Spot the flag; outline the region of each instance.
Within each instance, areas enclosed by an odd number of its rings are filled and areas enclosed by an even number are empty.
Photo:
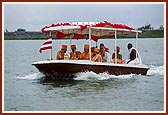
[[[49,36],[48,40],[45,41],[42,46],[41,46],[39,51],[40,51],[41,54],[42,52],[42,50],[52,49],[52,36]]]

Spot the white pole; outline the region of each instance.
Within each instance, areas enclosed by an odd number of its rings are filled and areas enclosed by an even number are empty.
[[[117,48],[116,50],[117,42],[117,31],[115,29],[115,65],[117,62]]]
[[[91,62],[91,28],[89,26],[89,54],[90,58],[89,56]]]
[[[49,53],[50,56],[50,60],[52,60],[52,47],[50,50],[50,55]],[[49,37],[51,36],[51,32],[50,30]]]
[[[136,48],[138,52],[138,32],[136,32]],[[136,59],[137,57],[137,51],[136,53]]]
[[[72,43],[72,39],[73,35],[71,33],[70,38],[70,47],[71,47]],[[69,52],[71,52],[71,48],[70,49],[69,47]]]
[[[70,46],[72,43],[72,37],[70,35]]]
[[[50,50],[51,58],[49,59],[53,60],[52,57],[52,49]]]
[[[98,49],[98,41],[96,41],[96,46]]]

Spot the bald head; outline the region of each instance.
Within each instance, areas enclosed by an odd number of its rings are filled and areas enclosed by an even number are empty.
[[[128,49],[131,49],[132,48],[132,44],[130,42],[127,46]]]

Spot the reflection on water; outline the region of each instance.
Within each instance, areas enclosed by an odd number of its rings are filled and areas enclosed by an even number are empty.
[[[83,81],[68,80],[60,80],[56,81],[58,80],[55,81],[51,79],[50,79],[43,78],[39,80],[39,83],[45,85],[49,85],[53,87],[70,87],[79,83]]]
[[[45,78],[40,79],[38,83],[43,85],[44,87],[45,85],[44,90],[46,93],[50,90],[60,90],[60,88],[64,90],[61,91],[63,96],[73,96],[71,97],[82,95],[88,95],[93,94],[102,93],[107,90],[115,91],[115,90],[119,89],[123,89],[124,87],[128,87],[128,86],[133,84],[137,80],[139,76],[137,75],[135,75],[129,78],[127,76],[124,80],[124,78],[118,78],[119,76],[115,78],[111,78],[107,80],[99,80],[95,79],[89,80],[64,80],[54,81],[49,79],[45,79]]]

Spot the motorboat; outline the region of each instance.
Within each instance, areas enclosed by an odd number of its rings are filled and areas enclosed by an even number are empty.
[[[116,55],[115,57],[115,61],[114,63],[110,63],[96,62],[91,61],[91,57],[90,56],[90,60],[53,60],[52,57],[52,47],[50,47],[51,53],[50,59],[48,60],[42,61],[38,61],[31,64],[35,66],[35,67],[47,77],[49,77],[53,79],[72,79],[75,77],[74,74],[79,72],[92,71],[96,73],[101,73],[106,72],[113,75],[132,74],[137,74],[146,75],[148,70],[149,70],[149,67],[144,64],[128,65],[130,64],[118,64],[116,61]],[[120,24],[113,24],[109,22],[105,21],[103,22],[85,22],[63,23],[53,24],[49,26],[46,26],[41,29],[42,33],[47,34],[50,36],[53,34],[57,36],[56,37],[60,39],[60,38],[64,39],[65,37],[69,37],[70,41],[70,44],[72,39],[88,39],[89,41],[89,45],[91,46],[91,40],[92,40],[96,42],[100,39],[108,38],[113,37],[115,40],[115,48],[117,45],[117,36],[120,35],[120,36],[132,34],[136,36],[136,41],[138,40],[138,34],[142,32],[140,31],[128,26]],[[138,47],[138,42],[136,42],[136,47],[137,45]],[[91,48],[89,50],[90,54],[91,52]]]

